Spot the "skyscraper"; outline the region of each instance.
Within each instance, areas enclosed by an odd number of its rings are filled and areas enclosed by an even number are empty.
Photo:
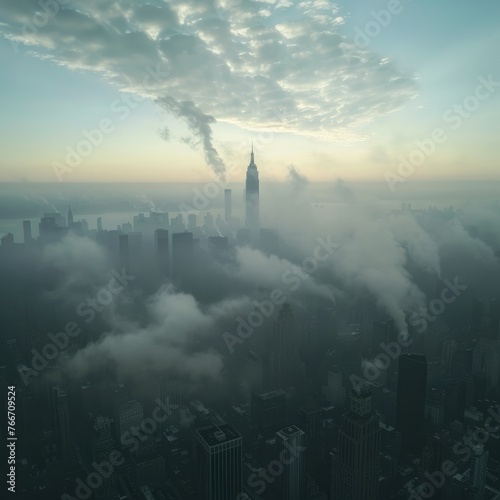
[[[72,444],[70,422],[68,404],[68,395],[66,390],[59,386],[52,386],[51,391],[51,414],[53,431],[58,449],[58,453],[61,458],[66,461],[72,459]]]
[[[181,233],[174,233],[172,237],[173,275],[174,279],[177,283],[184,284],[188,281],[192,271],[194,247],[193,237],[193,233],[189,232],[183,232]]]
[[[470,460],[469,484],[472,486],[474,494],[474,500],[483,500],[485,496],[487,469],[488,458],[489,452],[484,450],[484,445],[479,444],[474,447],[474,452]]]
[[[253,145],[252,147],[251,158],[250,163],[247,169],[245,197],[246,203],[246,211],[245,228],[251,232],[254,244],[258,237],[260,221],[259,220],[259,176],[257,167],[254,161]]]
[[[31,222],[30,220],[24,220],[23,223],[24,243],[28,244],[32,242]]]
[[[293,425],[282,429],[276,433],[276,459],[282,466],[283,472],[279,474],[276,479],[276,498],[290,500],[303,500],[305,497],[305,466],[304,462],[305,440],[305,432]]]
[[[73,218],[73,214],[71,210],[71,208],[70,206],[68,210],[67,223],[68,227],[71,228],[71,225],[72,227],[74,221]]]
[[[117,439],[124,447],[125,445],[121,442],[122,436],[134,426],[140,427],[143,420],[143,407],[138,401],[134,400],[120,404],[115,410],[115,428],[117,435]],[[127,446],[131,445],[130,441]]]
[[[252,393],[251,408],[251,418],[252,426],[256,428],[264,437],[269,437],[285,425],[286,413],[286,394],[281,390],[276,391],[270,391],[262,394]]]
[[[362,386],[351,392],[351,410],[343,416],[342,428],[339,432],[338,451],[333,460],[332,466],[333,470],[332,479],[332,497],[336,500],[375,500],[379,498],[378,491],[380,436],[379,418],[371,409],[371,390],[366,386]]]
[[[297,333],[292,309],[288,303],[285,303],[280,310],[278,317],[274,325],[273,336],[270,355],[270,381],[273,388],[285,388],[295,383],[300,370],[300,361],[299,357]]]
[[[399,357],[399,365],[397,395],[397,429],[401,432],[402,438],[402,451],[408,453],[419,453],[422,449],[424,442],[424,430],[427,373],[427,365],[426,356],[419,354],[406,354]]]
[[[169,237],[168,230],[164,229],[156,229],[154,234],[155,240],[155,251],[159,266],[164,277],[169,275],[170,266],[169,262],[170,258],[169,251]]]
[[[119,259],[121,268],[125,268],[127,271],[130,270],[130,255],[129,238],[129,234],[120,234],[118,239],[119,241]]]
[[[116,450],[111,433],[111,426],[112,420],[103,416],[98,416],[94,421],[92,440],[91,438],[92,459],[98,464],[101,464],[109,459],[112,452]],[[117,484],[118,474],[114,469],[110,475],[102,473],[102,483],[94,492],[96,500],[114,500],[119,498]]]
[[[196,456],[197,470],[198,500],[236,500],[242,491],[242,437],[230,424],[212,425],[196,430]]]

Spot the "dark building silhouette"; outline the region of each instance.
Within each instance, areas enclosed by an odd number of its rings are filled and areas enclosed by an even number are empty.
[[[52,386],[51,391],[51,409],[52,427],[59,457],[65,461],[72,459],[72,443],[68,401],[68,394],[66,390],[59,386]]]
[[[375,500],[379,498],[378,486],[381,438],[378,415],[371,410],[371,392],[368,386],[362,386],[351,392],[350,399],[351,410],[343,416],[342,427],[339,433],[338,450],[332,461],[332,498],[336,500]]]
[[[14,245],[14,237],[12,233],[7,233],[1,237],[1,245],[4,246],[10,246]]]
[[[197,475],[196,473],[198,491],[197,500],[235,500],[242,493],[242,437],[235,428],[228,424],[218,425],[212,425],[197,429],[196,434],[196,459]]]
[[[67,228],[64,227],[65,223],[64,218],[59,214],[54,214],[45,214],[41,219],[39,226],[39,238],[42,243],[50,243],[58,240],[64,236],[67,232]]]
[[[23,227],[24,243],[27,244],[31,243],[32,241],[31,221],[29,220],[24,220],[23,223]]]
[[[257,243],[257,239],[259,235],[260,218],[259,213],[259,176],[256,164],[255,165],[253,147],[252,145],[251,159],[247,169],[245,196],[246,207],[245,228],[249,230],[253,239],[253,243]]]
[[[170,260],[169,241],[169,237],[168,230],[164,229],[156,229],[154,234],[155,238],[155,251],[160,270],[164,276],[169,276],[170,272]]]
[[[129,235],[127,234],[119,234],[119,251],[120,267],[129,270],[130,268],[130,256]]]
[[[93,433],[91,440],[92,457],[96,464],[100,464],[110,460],[111,453],[116,452],[116,448],[112,438],[111,427],[112,420],[103,416],[99,416],[94,420]],[[96,500],[118,500],[119,498],[117,483],[118,477],[118,472],[115,468],[110,475],[104,474],[109,477],[102,477],[102,483],[94,492]]]
[[[401,432],[402,438],[401,448],[403,452],[417,454],[421,452],[424,442],[425,410],[427,375],[427,365],[426,356],[419,354],[406,354],[399,357],[398,387],[397,390],[397,429]]]
[[[275,454],[275,460],[282,465],[283,471],[276,477],[276,498],[290,500],[302,500],[306,498],[305,494],[306,490],[305,475],[305,460],[304,456],[305,446],[305,433],[295,425],[283,428],[276,433]]]
[[[209,250],[212,256],[218,259],[224,259],[228,254],[229,249],[228,242],[228,238],[221,236],[210,236],[208,239],[208,244]]]
[[[189,280],[191,275],[194,258],[194,246],[193,233],[189,232],[183,232],[181,233],[174,233],[172,236],[173,277],[176,282],[180,284],[186,284]]]
[[[258,430],[265,437],[270,436],[285,426],[286,410],[286,394],[281,390],[267,392],[260,394],[252,393],[251,410],[251,418],[252,426]]]
[[[67,220],[67,224],[68,228],[71,228],[73,225],[74,221],[73,214],[71,210],[71,207],[69,207],[68,211]]]
[[[298,341],[296,327],[292,310],[289,304],[285,303],[281,308],[277,319],[274,325],[270,356],[270,380],[272,388],[285,388],[296,383],[300,371],[300,362],[298,348]]]

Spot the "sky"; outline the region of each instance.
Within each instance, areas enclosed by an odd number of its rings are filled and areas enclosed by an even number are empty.
[[[320,182],[337,179],[386,181],[390,188],[402,178],[420,180],[500,180],[496,150],[500,104],[500,3],[496,0],[467,1],[463,0],[366,0],[346,1],[230,0],[140,1],[0,0],[0,55],[3,65],[0,75],[1,135],[0,182],[201,182],[219,175],[234,181],[242,181],[253,141],[261,180],[284,180],[292,163],[309,181]]]

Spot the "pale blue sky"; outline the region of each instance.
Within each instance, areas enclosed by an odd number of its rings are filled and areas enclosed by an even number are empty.
[[[337,3],[315,0],[290,5],[284,0],[274,2],[220,1],[217,10],[206,8],[207,2],[150,2],[157,7],[150,13],[142,2],[97,0],[78,7],[72,1],[30,37],[23,28],[33,17],[35,1],[0,0],[1,61],[0,92],[2,118],[0,181],[55,181],[54,161],[64,165],[68,147],[75,147],[83,139],[82,130],[95,128],[104,117],[112,120],[114,130],[81,163],[63,176],[65,181],[134,181],[205,180],[211,176],[201,147],[191,145],[199,130],[189,130],[184,115],[153,103],[153,99],[170,96],[178,102],[192,100],[200,116],[213,115],[218,124],[212,124],[213,144],[224,163],[246,165],[248,143],[254,138],[263,178],[283,178],[291,162],[310,179],[383,179],[387,170],[397,172],[399,155],[408,155],[415,147],[414,140],[428,138],[435,127],[444,127],[448,139],[414,172],[420,179],[443,178],[499,178],[497,137],[500,96],[499,88],[455,131],[443,121],[443,112],[473,94],[481,76],[500,82],[500,3],[494,0],[462,1],[400,0],[401,10],[364,48],[354,46],[354,37],[374,19],[372,14],[388,7],[388,0],[362,0]],[[144,92],[140,85],[146,67],[153,67],[161,60],[169,63],[171,74],[123,119],[115,108],[125,84],[133,96]],[[168,127],[170,140],[161,139],[159,129]],[[339,44],[347,44],[352,57],[346,57]],[[279,121],[271,113],[277,108],[284,110]]]

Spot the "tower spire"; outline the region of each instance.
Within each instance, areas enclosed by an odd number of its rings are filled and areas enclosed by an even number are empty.
[[[252,142],[251,156],[251,160],[250,164],[253,165],[254,163],[254,155],[253,140]]]

